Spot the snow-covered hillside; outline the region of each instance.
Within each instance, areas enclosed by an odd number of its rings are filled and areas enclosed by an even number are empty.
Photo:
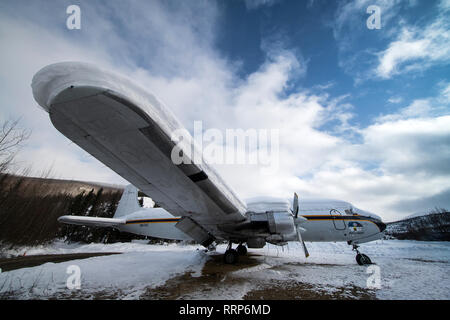
[[[398,239],[423,240],[426,241],[450,241],[450,213],[446,211],[440,212],[431,212],[424,214],[416,214],[409,216],[402,220],[388,224],[385,232],[388,237],[392,237]]]

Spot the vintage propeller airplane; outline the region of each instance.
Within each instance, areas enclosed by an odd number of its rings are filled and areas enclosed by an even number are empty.
[[[345,241],[357,251],[356,259],[359,265],[371,264],[371,259],[357,250],[359,244],[382,238],[386,226],[378,216],[356,208],[347,202],[332,200],[299,200],[296,193],[291,204],[288,200],[269,198],[256,198],[243,202],[208,164],[187,162],[175,165],[171,159],[171,153],[176,144],[171,138],[171,132],[183,128],[172,114],[156,97],[122,77],[89,64],[76,62],[64,62],[43,67],[34,77],[32,83],[33,95],[38,104],[47,111],[53,124],[57,130],[132,184],[125,189],[117,210],[113,218],[61,216],[59,222],[79,225],[113,227],[123,231],[165,239],[192,240],[208,248],[217,240],[226,240],[229,244],[224,256],[225,263],[235,263],[240,255],[246,254],[247,248],[262,248],[267,244],[284,245],[290,241],[302,242],[306,258],[309,254],[304,241]],[[137,201],[137,187],[153,199],[161,208],[141,208]],[[195,149],[193,142],[187,148]],[[233,244],[238,244],[236,249],[231,248]]]

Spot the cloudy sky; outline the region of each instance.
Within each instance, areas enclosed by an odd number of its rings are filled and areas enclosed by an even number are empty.
[[[47,113],[38,107],[32,96],[30,84],[34,74],[45,65],[63,61],[85,61],[127,76],[159,97],[173,112],[185,127],[192,131],[194,121],[202,119],[204,128],[280,129],[280,168],[274,175],[262,175],[257,165],[216,165],[217,170],[242,198],[259,195],[290,196],[295,191],[302,197],[324,197],[345,200],[360,208],[377,213],[388,221],[436,207],[450,207],[450,0],[360,0],[351,2],[318,0],[296,1],[281,0],[213,1],[46,1],[2,0],[0,4],[0,120],[21,117],[21,126],[32,130],[32,136],[19,155],[19,165],[31,168],[36,175],[51,168],[55,177],[125,184],[124,180],[64,137],[51,125]],[[81,7],[81,30],[68,30],[66,8],[73,3]],[[381,7],[381,29],[368,30],[366,22],[370,15],[366,10],[371,4]]]

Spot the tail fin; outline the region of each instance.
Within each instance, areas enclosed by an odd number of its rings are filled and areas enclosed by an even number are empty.
[[[137,199],[138,195],[138,191],[137,188],[130,184],[125,188],[122,196],[120,200],[116,211],[114,215],[114,218],[123,217],[121,216],[127,215],[142,209],[139,204]]]

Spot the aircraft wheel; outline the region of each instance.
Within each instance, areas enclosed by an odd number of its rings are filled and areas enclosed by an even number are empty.
[[[359,253],[356,256],[356,260],[359,265],[367,265],[372,264],[371,260],[370,259],[367,255]]]
[[[246,246],[241,244],[242,245],[237,246],[236,250],[239,256],[245,256],[247,254],[247,250]]]
[[[230,249],[226,251],[224,255],[224,262],[227,264],[233,264],[237,263],[238,259],[238,253],[237,251],[233,249]]]

